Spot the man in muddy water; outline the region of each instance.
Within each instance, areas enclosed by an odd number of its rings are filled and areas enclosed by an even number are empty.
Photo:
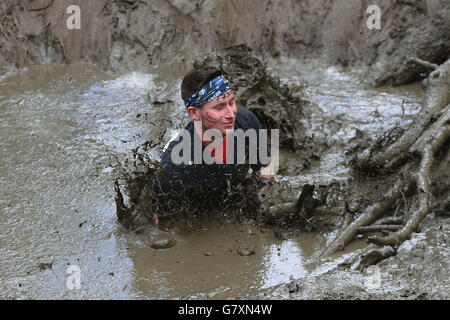
[[[278,182],[270,157],[264,157],[269,161],[262,163],[259,150],[261,146],[260,135],[254,135],[256,140],[255,144],[245,141],[245,148],[234,142],[234,133],[236,129],[253,130],[257,133],[262,129],[259,120],[251,111],[237,107],[233,90],[229,81],[217,69],[208,67],[201,69],[193,69],[184,76],[181,86],[181,96],[189,116],[192,120],[179,135],[170,140],[164,149],[161,159],[162,172],[155,180],[153,186],[154,198],[152,203],[153,221],[158,224],[160,218],[180,210],[183,202],[197,203],[197,207],[203,208],[203,204],[212,202],[220,206],[229,189],[230,185],[237,185],[244,180],[249,171],[257,173],[259,177],[266,179],[272,179]],[[256,157],[256,161],[248,162],[251,151]],[[245,163],[237,161],[237,157],[246,158]],[[205,155],[210,156],[210,161],[202,161]]]

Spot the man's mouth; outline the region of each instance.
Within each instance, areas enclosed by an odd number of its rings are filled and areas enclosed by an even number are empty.
[[[235,122],[230,122],[228,123],[223,123],[223,126],[228,127],[233,127],[234,123]]]

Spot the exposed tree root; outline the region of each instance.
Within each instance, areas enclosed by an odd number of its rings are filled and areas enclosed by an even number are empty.
[[[397,185],[392,188],[382,201],[368,207],[365,212],[344,229],[338,237],[322,252],[321,256],[328,256],[336,252],[344,249],[347,244],[351,242],[358,233],[358,230],[362,227],[369,225],[394,205],[397,200],[402,196],[402,188],[406,185],[408,189],[414,184],[412,178],[408,177],[406,182],[402,181],[398,182]]]
[[[433,120],[438,118],[444,108],[450,101],[449,85],[450,77],[450,60],[447,60],[444,64],[430,74],[425,81],[427,88],[427,100],[424,107],[408,129],[399,139],[383,150],[367,150],[364,152],[353,161],[354,168],[363,172],[369,172],[378,171],[381,169],[388,170],[397,168],[403,161],[408,150],[413,143],[417,141]],[[429,63],[416,58],[410,58],[416,63],[421,63],[431,68]]]
[[[382,219],[381,219],[377,221],[376,222],[374,225],[385,225],[389,224],[396,225],[402,225],[404,222],[402,217],[387,217]]]
[[[328,256],[342,249],[353,240],[358,233],[387,230],[396,232],[386,237],[376,236],[369,237],[368,241],[380,246],[389,246],[395,249],[402,243],[409,238],[414,231],[418,228],[421,222],[432,209],[431,199],[430,180],[431,171],[435,160],[434,154],[447,144],[450,137],[450,59],[439,67],[420,60],[412,57],[411,61],[425,66],[430,69],[435,69],[425,81],[427,88],[427,101],[423,109],[409,128],[399,139],[383,150],[373,149],[354,160],[355,169],[362,170],[373,170],[377,171],[396,168],[403,165],[399,172],[399,178],[397,182],[384,197],[384,199],[370,206],[355,220],[343,229],[336,239],[322,252],[321,256]],[[404,222],[397,217],[389,217],[372,226],[368,226],[378,218],[392,208],[399,199],[404,198],[404,192],[417,190],[419,197],[419,207],[402,226],[393,221]],[[414,173],[416,167],[415,162],[411,161],[405,163],[405,159],[421,159],[417,174]],[[376,254],[377,257],[390,256],[393,251],[389,250],[389,254],[383,255]]]
[[[414,63],[418,65],[422,66],[431,71],[432,71],[436,70],[439,66],[433,63],[432,63],[425,61],[422,60],[415,57],[410,57],[408,60],[409,63]]]
[[[447,112],[443,118],[445,122],[444,127],[439,128],[435,128],[438,133],[434,138],[432,134],[429,139],[433,139],[424,149],[417,180],[418,180],[418,189],[420,196],[420,205],[418,210],[414,212],[411,218],[407,221],[405,225],[400,231],[393,234],[388,237],[383,238],[377,236],[369,237],[369,241],[378,245],[390,245],[396,247],[409,238],[412,232],[416,230],[421,222],[431,210],[432,206],[430,202],[431,198],[430,185],[431,185],[430,176],[432,166],[434,162],[434,154],[447,140],[450,136],[450,108],[447,107]]]
[[[402,228],[402,226],[400,225],[373,225],[371,226],[361,227],[358,229],[358,233],[364,233],[378,231],[384,231],[382,230],[391,231],[396,231]]]
[[[382,247],[380,248],[372,245],[365,250],[355,255],[351,258],[340,265],[342,267],[350,267],[357,270],[363,270],[387,258],[396,254],[396,250],[389,246]]]

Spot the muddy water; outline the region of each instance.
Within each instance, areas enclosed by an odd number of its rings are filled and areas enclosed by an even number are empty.
[[[116,223],[113,182],[117,175],[117,162],[129,157],[131,149],[148,140],[167,140],[173,131],[186,123],[185,111],[178,98],[179,78],[184,73],[170,75],[157,68],[151,73],[107,74],[90,65],[42,66],[19,70],[0,69],[0,76],[0,298],[119,298],[221,298],[254,296],[268,288],[326,271],[332,266],[318,263],[314,258],[335,234],[307,234],[277,238],[271,228],[259,228],[251,223],[239,225],[227,224],[217,221],[202,221],[196,230],[176,234],[150,228],[146,234],[137,235],[126,232]],[[356,134],[356,129],[368,131],[374,136],[397,124],[406,125],[418,110],[418,98],[421,93],[417,86],[382,90],[364,89],[360,72],[324,67],[314,62],[303,63],[293,60],[271,63],[272,68],[282,65],[277,71],[286,82],[308,81],[307,95],[319,107],[313,114],[311,134],[316,131],[330,141],[330,152],[324,156],[319,166],[290,179],[294,182],[340,179],[348,178],[348,169],[343,163],[342,147]],[[73,291],[66,286],[68,265],[77,265],[81,271],[81,289]],[[151,249],[148,244],[153,238],[168,238],[177,240],[177,246],[164,250]],[[403,112],[401,106],[403,99],[407,102]],[[158,151],[150,155],[158,159]]]
[[[343,67],[335,66],[325,67],[317,61],[300,62],[294,59],[281,58],[276,60],[269,61],[268,69],[279,74],[283,82],[293,85],[300,83],[306,83],[306,97],[315,103],[315,107],[310,111],[310,118],[304,120],[305,128],[309,128],[307,134],[316,138],[317,141],[325,142],[329,147],[326,153],[321,156],[321,160],[319,164],[295,177],[294,181],[311,181],[327,183],[332,180],[344,180],[348,178],[349,169],[345,162],[345,155],[343,151],[347,148],[349,143],[358,136],[358,130],[363,131],[367,138],[376,139],[387,131],[396,127],[406,128],[419,111],[423,91],[419,84],[415,84],[392,88],[392,87],[374,89],[368,88],[363,70],[354,69],[350,71]]]

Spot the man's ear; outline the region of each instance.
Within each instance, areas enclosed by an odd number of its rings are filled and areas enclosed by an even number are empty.
[[[187,111],[190,117],[195,121],[201,121],[200,110],[198,107],[189,106],[187,109]]]

